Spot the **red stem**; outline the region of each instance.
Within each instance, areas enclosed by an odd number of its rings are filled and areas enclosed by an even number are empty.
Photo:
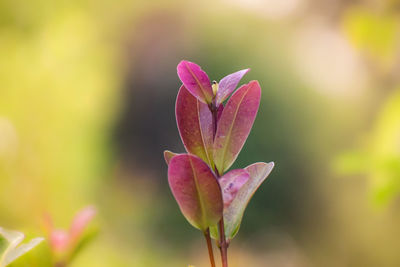
[[[228,263],[227,252],[228,247],[225,236],[224,226],[224,222],[223,218],[222,218],[219,223],[220,244],[220,249],[222,265],[224,267],[228,267]]]
[[[215,267],[215,263],[213,251],[210,235],[209,228],[207,228],[207,229],[204,233],[204,235],[206,239],[208,250],[210,261],[212,267]]]

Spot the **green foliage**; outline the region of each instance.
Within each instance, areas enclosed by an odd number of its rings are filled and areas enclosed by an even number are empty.
[[[355,45],[355,47],[368,55],[386,69],[391,68],[396,61],[396,55],[400,42],[399,33],[400,35],[400,28],[399,15],[395,13],[379,13],[363,8],[354,8],[347,11],[343,23],[345,31],[346,31],[350,41]]]
[[[362,148],[358,151],[348,152],[339,157],[335,164],[337,170],[343,173],[353,174],[362,173],[367,175],[369,179],[375,201],[382,204],[387,202],[400,194],[400,88],[397,88],[388,98],[384,104],[374,124],[372,131],[368,133]]]

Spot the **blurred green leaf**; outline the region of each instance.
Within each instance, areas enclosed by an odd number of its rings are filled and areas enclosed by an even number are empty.
[[[35,247],[45,239],[41,238],[34,238],[29,242],[25,244],[20,244],[23,240],[25,236],[20,232],[7,230],[0,227],[0,234],[4,237],[7,242],[7,246],[0,258],[0,267],[4,267],[8,265],[21,256],[28,252]]]
[[[97,229],[92,229],[92,230],[85,233],[76,246],[69,257],[69,262],[71,262],[84,248],[96,238],[99,232],[99,230]]]
[[[381,204],[386,203],[395,196],[400,194],[400,88],[397,88],[388,98],[381,109],[372,130],[368,135],[368,141],[364,146],[357,151],[346,152],[339,156],[335,163],[335,168],[339,173],[354,174],[366,174],[370,182],[373,196],[376,203]]]
[[[392,66],[395,61],[395,57],[400,43],[398,36],[400,32],[399,16],[394,13],[378,13],[368,9],[360,8],[355,8],[347,11],[343,23],[345,31],[351,41],[357,48],[366,53],[382,65],[386,67]]]

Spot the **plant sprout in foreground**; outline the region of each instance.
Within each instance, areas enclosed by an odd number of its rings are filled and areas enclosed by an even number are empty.
[[[87,228],[89,224],[93,219],[97,213],[96,209],[92,206],[87,206],[78,212],[75,216],[68,230],[55,228],[51,218],[49,215],[45,215],[44,225],[48,238],[52,255],[53,256],[54,266],[61,267],[67,266],[71,262],[74,257],[90,240],[93,236],[93,233],[88,235],[84,235]]]
[[[249,134],[256,116],[260,102],[261,90],[258,81],[252,81],[235,90],[242,77],[250,70],[248,68],[231,74],[223,78],[219,83],[215,82],[211,83],[206,73],[197,64],[187,61],[181,61],[177,67],[178,75],[183,84],[179,90],[176,102],[176,117],[179,133],[187,153],[181,155],[166,150],[163,154],[168,165],[168,179],[171,190],[184,216],[192,226],[202,231],[206,239],[210,258],[211,266],[215,267],[211,238],[216,239],[221,253],[222,267],[228,267],[227,251],[229,244],[238,231],[246,206],[257,189],[270,173],[274,166],[273,162],[267,163],[261,162],[255,163],[243,169],[228,170],[235,161]],[[226,106],[222,103],[228,99]]]
[[[24,240],[25,236],[22,232],[7,230],[0,227],[0,267],[4,267],[7,266],[14,261],[35,247],[45,239],[41,238],[42,237],[32,239],[31,241],[25,244],[19,244]]]

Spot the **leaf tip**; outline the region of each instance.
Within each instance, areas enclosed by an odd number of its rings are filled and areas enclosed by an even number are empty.
[[[252,68],[249,68],[241,70],[245,73],[243,75],[247,74],[251,69]]]
[[[163,153],[166,164],[169,165],[169,164],[171,160],[174,156],[179,155],[176,153],[172,152],[168,150],[165,150]]]
[[[275,165],[275,162],[272,161],[266,164],[272,165],[271,166],[272,169]]]

